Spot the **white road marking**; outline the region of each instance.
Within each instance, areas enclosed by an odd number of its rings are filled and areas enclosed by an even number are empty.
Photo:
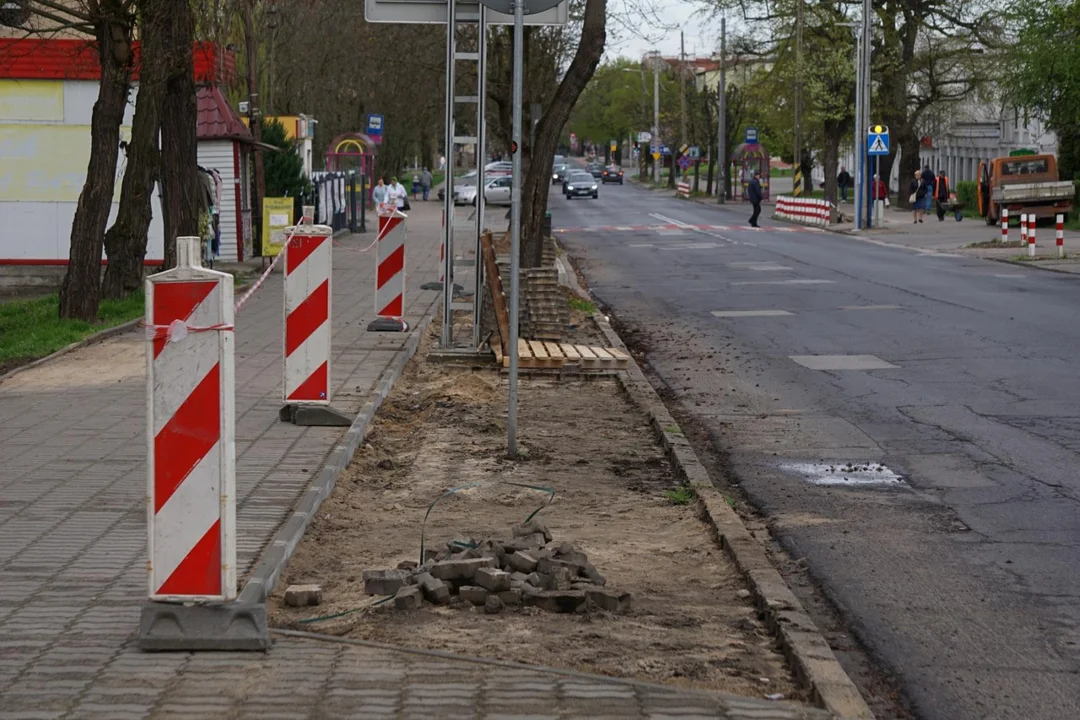
[[[1012,274],[994,274],[991,276],[997,278],[1010,279],[1024,278],[1029,277],[1023,274],[1017,273]]]
[[[883,464],[874,462],[866,463],[786,463],[780,465],[781,469],[799,475],[812,484],[825,486],[904,485],[903,478]]]
[[[739,281],[731,283],[733,285],[763,285],[800,284],[804,285],[819,284],[835,284],[837,281],[818,279],[791,279],[787,280],[763,281]]]
[[[650,213],[650,216],[668,224],[675,225],[680,228],[685,228],[726,242],[732,244],[740,244],[732,239],[714,232],[693,226],[693,225],[674,219],[658,213]]]
[[[763,265],[748,266],[748,269],[754,271],[789,271],[794,269],[788,266],[768,264],[761,264]]]
[[[674,225],[685,228],[690,228],[691,225],[668,217],[658,213],[650,213],[650,216],[655,218],[666,224]]]
[[[761,317],[790,316],[794,314],[784,310],[744,310],[742,311],[711,311],[712,315],[719,318],[723,318],[728,317],[732,318],[743,317]]]
[[[809,369],[829,371],[836,370],[860,370],[893,369],[900,367],[873,355],[804,355],[800,356],[788,356],[793,361]]]
[[[869,311],[884,310],[894,310],[903,309],[898,305],[866,305],[864,306],[841,306],[839,309],[849,311],[861,311],[865,310]]]

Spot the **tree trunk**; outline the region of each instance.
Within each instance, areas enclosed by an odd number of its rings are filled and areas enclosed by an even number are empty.
[[[543,243],[542,228],[547,204],[553,160],[562,130],[579,96],[592,77],[603,53],[605,41],[606,0],[587,0],[585,7],[579,44],[574,57],[537,127],[535,159],[525,177],[522,189],[522,225],[521,266],[525,268],[540,267],[541,263]]]
[[[712,142],[708,146],[708,155],[709,159],[707,167],[706,186],[706,194],[713,197],[713,187],[714,167],[716,156]]]
[[[898,200],[901,207],[910,209],[911,203],[907,200],[910,194],[907,190],[909,183],[914,177],[914,173],[920,169],[919,146],[919,139],[913,130],[903,128],[898,138],[901,148],[900,165],[898,175]]]
[[[127,14],[119,4],[110,2],[105,5],[95,28],[101,71],[98,96],[92,112],[90,138],[90,155],[85,182],[79,198],[71,230],[68,268],[60,288],[59,317],[96,322],[101,288],[101,266],[103,239],[113,198],[119,146],[119,131],[126,107],[132,56],[132,28]]]
[[[158,176],[159,164],[158,136],[161,124],[161,110],[164,97],[164,82],[160,40],[167,21],[162,11],[165,4],[162,0],[148,0],[141,4],[140,36],[141,40],[141,62],[138,93],[130,143],[126,149],[127,163],[122,184],[119,208],[116,220],[104,237],[104,246],[108,261],[101,292],[105,298],[118,299],[142,289],[143,269],[149,229],[152,221],[152,196]]]
[[[811,197],[815,189],[812,176],[812,168],[813,166],[811,152],[807,149],[802,147],[801,152],[800,167],[803,177],[804,197]]]
[[[199,186],[196,131],[197,115],[192,46],[194,35],[194,20],[188,0],[170,0],[169,5],[171,21],[166,52],[170,62],[162,112],[161,133],[161,162],[162,210],[164,225],[164,262],[166,268],[176,267],[176,237],[199,235]]]

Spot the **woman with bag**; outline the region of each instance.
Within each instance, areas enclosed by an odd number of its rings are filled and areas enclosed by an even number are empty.
[[[915,171],[913,179],[909,183],[909,201],[913,214],[913,223],[917,223],[922,222],[922,216],[924,212],[924,206],[923,202],[925,195],[925,189],[921,180],[921,171]]]

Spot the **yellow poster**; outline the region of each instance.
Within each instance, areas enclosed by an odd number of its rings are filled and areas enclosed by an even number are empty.
[[[263,198],[262,235],[263,239],[262,256],[269,257],[276,257],[284,247],[285,239],[285,229],[293,224],[294,198],[268,198]]]
[[[85,182],[90,152],[90,126],[0,124],[0,201],[37,202],[77,202]],[[114,201],[119,201],[122,173],[126,163],[122,152],[118,159],[114,187]],[[121,127],[121,140],[130,139],[130,127]]]

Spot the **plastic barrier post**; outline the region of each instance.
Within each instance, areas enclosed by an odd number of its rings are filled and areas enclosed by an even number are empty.
[[[1001,213],[1001,243],[1008,243],[1009,225],[1009,216],[1007,208],[1002,208]]]
[[[377,264],[375,298],[376,319],[368,324],[368,331],[380,331],[403,332],[408,330],[408,324],[403,320],[406,279],[406,215],[393,208],[381,208],[379,212],[379,231],[377,241]]]
[[[1064,218],[1063,214],[1057,214],[1055,219],[1056,221],[1056,244],[1059,258],[1063,258],[1065,256],[1063,243],[1064,237]]]
[[[1028,237],[1027,214],[1020,214],[1020,228],[1021,240],[1022,244],[1027,245],[1028,241]]]
[[[147,384],[147,450],[148,602],[142,610],[138,645],[147,650],[236,649],[264,649],[269,646],[265,609],[231,602],[237,597],[235,503],[233,276],[201,267],[201,240],[196,237],[177,238],[178,267],[153,275],[145,281]]]
[[[301,225],[286,229],[288,240],[284,250],[283,405],[279,415],[281,420],[304,426],[350,426],[351,418],[329,406],[332,400],[331,381],[333,229],[329,226],[311,224],[312,213],[305,207]]]
[[[1036,220],[1034,216],[1029,216],[1028,239],[1028,257],[1035,257],[1036,243]]]

